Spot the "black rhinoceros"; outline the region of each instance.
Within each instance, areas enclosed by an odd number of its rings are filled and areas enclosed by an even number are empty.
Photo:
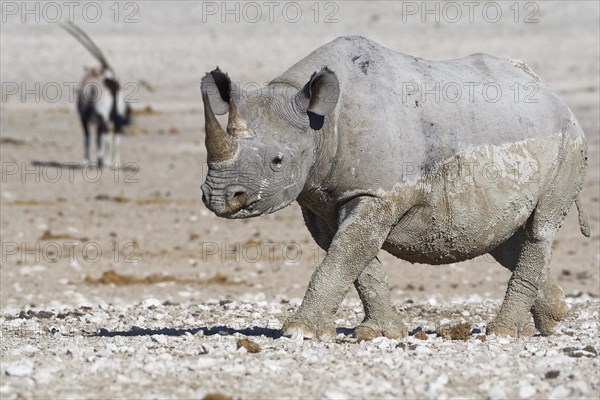
[[[217,215],[226,218],[244,218],[268,214],[298,201],[309,231],[327,255],[313,274],[300,309],[283,326],[284,335],[326,338],[336,336],[332,318],[353,282],[364,305],[365,319],[354,333],[363,339],[379,336],[402,337],[407,331],[392,305],[386,276],[376,255],[381,248],[410,263],[445,264],[466,260],[488,253],[512,272],[504,302],[486,332],[503,335],[525,335],[533,333],[530,315],[541,334],[550,334],[566,313],[563,290],[548,276],[552,242],[567,212],[578,197],[586,171],[586,143],[583,131],[570,109],[522,62],[478,54],[450,61],[430,61],[391,51],[363,37],[340,37],[311,53],[263,88],[244,93],[218,68],[207,74],[202,80],[208,165],[207,180],[202,186],[204,204]],[[229,112],[227,129],[222,128],[215,116]],[[580,231],[589,236],[585,214],[580,210]]]

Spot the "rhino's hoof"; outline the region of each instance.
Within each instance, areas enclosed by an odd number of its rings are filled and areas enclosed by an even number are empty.
[[[316,338],[323,341],[329,341],[335,339],[336,335],[336,331],[334,326],[330,324],[321,324],[311,325],[298,320],[294,321],[289,321],[285,323],[282,329],[282,334],[295,340],[303,338],[307,339]]]
[[[563,320],[567,314],[567,306],[566,304],[563,290],[556,283],[550,283],[546,288],[542,297],[537,299],[533,306],[532,311],[535,326],[540,333],[545,336],[550,335],[554,332],[559,322]]]
[[[501,322],[493,321],[487,325],[486,334],[491,335],[517,337],[526,337],[534,335],[534,328],[532,324],[528,322],[520,324],[505,324]]]
[[[363,322],[362,324],[355,328],[354,335],[358,341],[365,341],[375,339],[375,338],[384,336],[390,339],[398,339],[403,338],[407,336],[407,329],[405,325],[400,322],[382,329],[367,322]]]

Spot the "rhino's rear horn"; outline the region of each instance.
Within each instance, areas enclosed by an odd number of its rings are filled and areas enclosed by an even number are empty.
[[[229,117],[228,121],[227,132],[234,137],[239,138],[251,138],[255,136],[254,132],[249,129],[246,121],[241,115],[238,110],[234,100],[231,98],[229,105]]]

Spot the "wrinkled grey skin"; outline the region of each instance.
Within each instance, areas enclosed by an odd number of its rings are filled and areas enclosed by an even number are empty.
[[[491,334],[518,336],[534,333],[531,318],[541,334],[550,334],[566,312],[563,290],[548,277],[552,241],[565,216],[580,192],[586,169],[586,144],[584,134],[574,115],[524,63],[478,54],[451,61],[434,62],[396,53],[362,37],[341,37],[313,52],[262,89],[242,96],[219,69],[206,75],[202,88],[207,122],[208,176],[202,188],[205,205],[217,215],[228,218],[243,218],[267,214],[298,200],[309,232],[328,254],[311,277],[302,305],[283,327],[285,336],[329,338],[336,336],[332,318],[353,283],[364,305],[365,318],[355,333],[361,340],[383,335],[394,338],[406,335],[406,329],[391,302],[386,276],[376,256],[381,248],[402,259],[418,263],[443,264],[466,260],[488,253],[513,272],[501,309],[486,331]],[[481,89],[486,82],[495,82],[503,91],[498,100],[491,88],[484,97]],[[216,121],[212,113],[230,113],[227,132]],[[434,90],[436,81],[447,89],[436,102],[435,94],[425,95],[421,89]],[[581,231],[589,236],[585,215],[580,211]],[[457,85],[463,88],[460,99],[450,90]],[[515,83],[521,91],[515,99]]]

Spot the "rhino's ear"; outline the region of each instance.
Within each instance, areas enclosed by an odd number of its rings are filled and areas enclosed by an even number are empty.
[[[320,130],[324,123],[324,117],[333,111],[337,104],[340,92],[338,80],[334,72],[327,67],[323,67],[319,72],[314,72],[309,81],[298,94],[299,99],[302,106],[309,118],[311,130]]]
[[[222,115],[228,112],[230,97],[232,92],[231,88],[232,86],[231,81],[227,74],[222,71],[217,67],[216,69],[206,74],[202,80],[201,87],[202,93],[206,93],[210,102],[211,107],[215,115]]]

